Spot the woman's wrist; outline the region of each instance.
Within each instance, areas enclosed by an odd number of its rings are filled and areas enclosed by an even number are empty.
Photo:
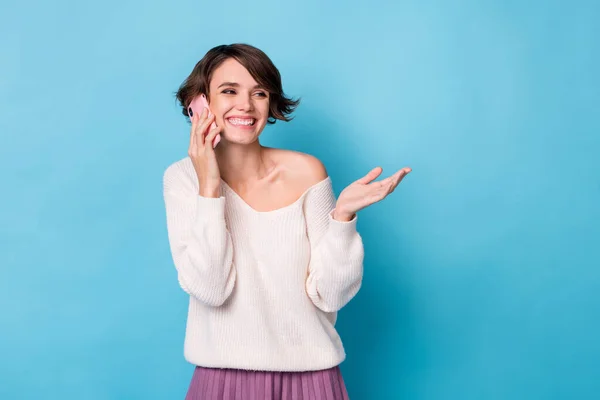
[[[337,208],[333,210],[332,214],[332,218],[338,221],[344,222],[348,222],[352,220],[354,218],[355,214],[349,214],[342,211],[339,211]]]
[[[220,192],[218,188],[214,189],[215,188],[201,188],[199,191],[199,195],[206,198],[216,198],[220,197]]]

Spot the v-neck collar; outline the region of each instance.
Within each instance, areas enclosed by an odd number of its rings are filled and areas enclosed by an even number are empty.
[[[326,178],[312,185],[301,194],[298,199],[291,203],[287,205],[271,210],[265,211],[261,211],[257,210],[251,206],[234,190],[221,178],[221,183],[224,188],[233,195],[233,197],[239,201],[245,207],[252,212],[258,214],[270,214],[284,211],[293,207],[302,201],[303,198],[311,191],[330,181],[330,176],[327,176]]]

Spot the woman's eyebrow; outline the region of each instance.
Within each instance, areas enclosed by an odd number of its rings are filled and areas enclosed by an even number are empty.
[[[233,82],[224,82],[217,87],[220,88],[224,86],[239,87],[240,85],[239,83]],[[254,89],[261,88],[262,90],[263,86],[259,84],[256,85],[252,88]]]

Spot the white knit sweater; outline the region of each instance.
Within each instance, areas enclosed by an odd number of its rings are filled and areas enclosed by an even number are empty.
[[[220,198],[207,198],[199,195],[198,181],[191,159],[187,157],[170,165],[164,173],[164,192],[169,242],[180,285],[190,296],[184,353],[187,361],[198,366],[269,371],[305,371],[325,369],[339,364],[346,358],[343,345],[334,326],[338,311],[353,298],[361,286],[363,271],[363,242],[356,229],[357,217],[348,222],[335,221],[331,216],[336,200],[329,177],[307,189],[297,201],[274,211],[262,212],[254,210],[222,180]]]

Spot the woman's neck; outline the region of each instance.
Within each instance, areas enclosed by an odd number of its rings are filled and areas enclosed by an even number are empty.
[[[220,172],[222,178],[228,185],[243,188],[249,186],[266,177],[273,171],[275,165],[267,154],[268,148],[262,146],[256,141],[250,144],[220,143],[215,150]]]

